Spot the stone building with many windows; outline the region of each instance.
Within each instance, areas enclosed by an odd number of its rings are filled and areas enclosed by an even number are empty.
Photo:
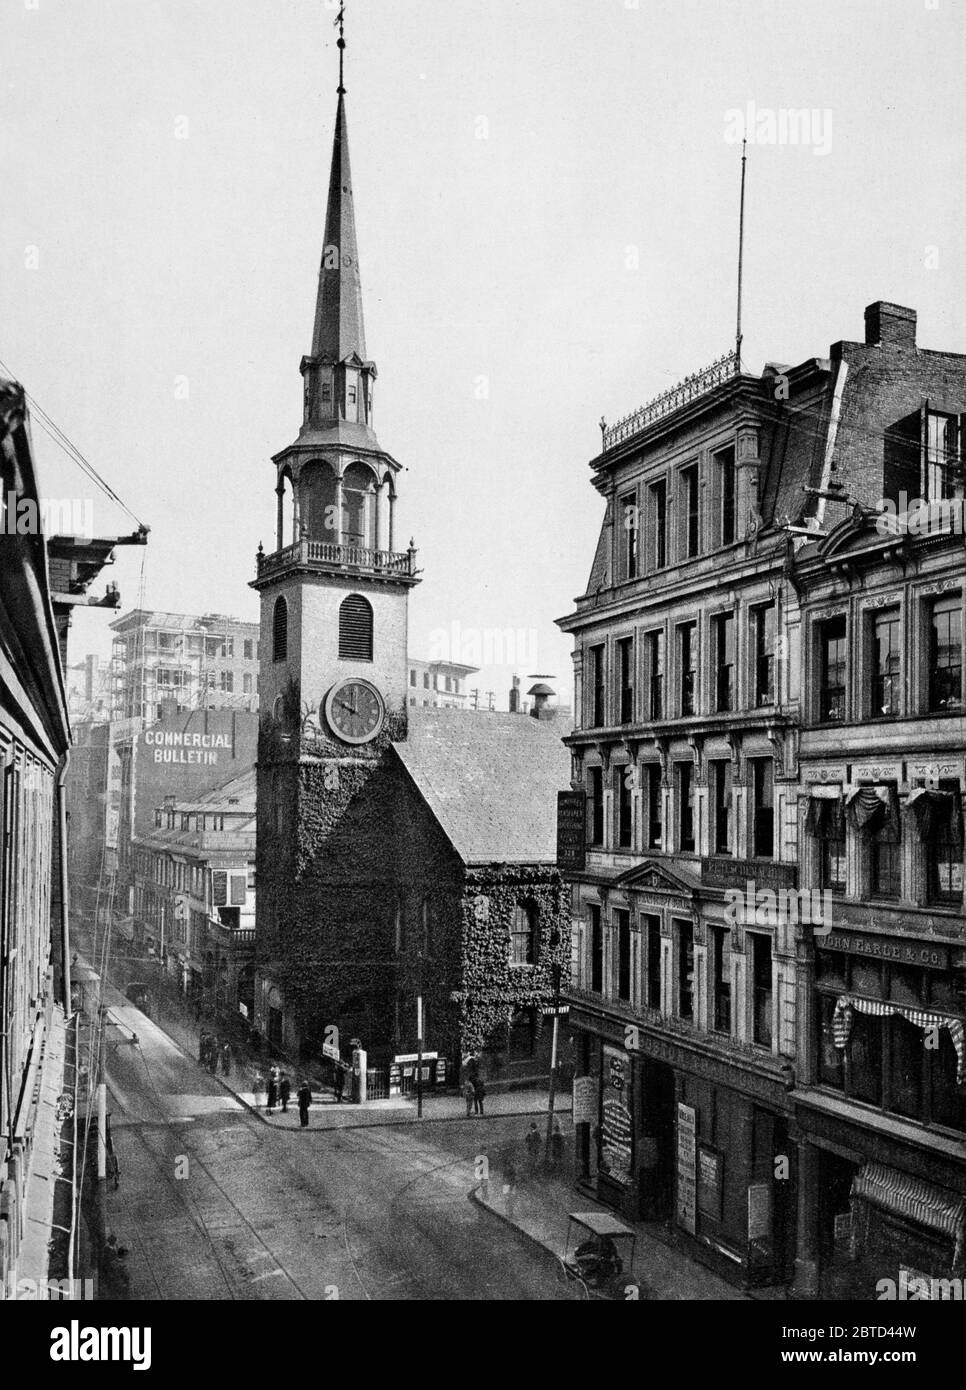
[[[799,596],[803,639],[799,802],[802,884],[821,891],[830,929],[801,954],[798,1081],[793,1097],[799,1160],[799,1290],[872,1295],[877,1271],[898,1281],[898,1264],[938,1277],[962,1271],[966,1230],[966,938],[962,796],[966,780],[966,720],[962,642],[966,580],[962,451],[966,385],[966,356],[918,349],[915,311],[881,303],[866,310],[866,343],[839,343],[832,348],[833,392],[839,404],[822,535],[798,549],[789,577]]]
[[[961,427],[964,358],[916,349],[914,311],[879,302],[866,309],[866,343],[835,343],[829,357],[749,375],[727,358],[609,429],[591,469],[607,508],[587,591],[561,626],[575,635],[576,710],[572,785],[586,801],[586,849],[571,862],[574,984],[570,994],[578,1076],[578,1178],[629,1215],[674,1220],[704,1255],[747,1282],[792,1280],[804,1297],[833,1284],[841,1263],[855,1288],[867,1251],[907,1249],[910,1265],[935,1272],[963,1258],[962,1158],[964,981],[963,850],[959,798],[963,780]],[[917,537],[908,517],[915,498],[955,523]]]

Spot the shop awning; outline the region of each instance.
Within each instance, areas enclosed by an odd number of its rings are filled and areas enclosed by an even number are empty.
[[[966,1025],[962,1019],[902,1005],[863,998],[853,995],[842,995],[837,999],[832,1020],[833,1044],[837,1048],[843,1051],[849,1042],[854,1011],[876,1016],[888,1016],[899,1014],[915,1026],[925,1031],[947,1028],[957,1055],[957,1084],[966,1085]]]
[[[958,1263],[966,1229],[966,1198],[882,1164],[870,1163],[861,1168],[853,1181],[851,1196],[861,1198],[880,1208],[897,1214],[946,1236],[954,1242],[956,1253],[953,1260]]]

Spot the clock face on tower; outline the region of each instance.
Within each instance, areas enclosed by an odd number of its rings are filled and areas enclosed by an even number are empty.
[[[382,727],[385,717],[385,704],[379,691],[368,681],[353,678],[342,682],[333,687],[324,699],[321,711],[328,726],[340,741],[351,744],[362,744],[376,737]]]

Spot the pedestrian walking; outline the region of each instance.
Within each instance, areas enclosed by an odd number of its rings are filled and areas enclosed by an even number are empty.
[[[208,1040],[208,1034],[206,1029],[201,1029],[199,1036],[199,1045],[198,1060],[200,1065],[204,1065],[206,1060]]]
[[[482,1075],[477,1073],[473,1081],[474,1099],[475,1113],[481,1116],[484,1116],[484,1102],[486,1094],[485,1084]]]
[[[345,1072],[341,1062],[336,1062],[333,1081],[334,1100],[337,1102],[342,1102],[345,1082]]]
[[[272,1114],[278,1102],[278,1086],[273,1074],[269,1079],[267,1091],[267,1113]]]
[[[253,1082],[253,1098],[256,1109],[260,1109],[262,1104],[262,1096],[266,1094],[266,1085],[264,1076],[259,1072],[255,1072]]]
[[[280,1077],[279,1086],[279,1095],[281,1102],[281,1108],[283,1113],[287,1113],[287,1107],[291,1092],[291,1085],[287,1074],[282,1073]]]
[[[225,1039],[221,1049],[221,1067],[222,1073],[225,1077],[229,1077],[231,1073],[232,1061],[232,1049],[229,1041]]]
[[[535,1176],[539,1168],[541,1144],[541,1137],[535,1122],[531,1122],[525,1138],[528,1166],[530,1176]]]
[[[312,1094],[309,1086],[307,1080],[303,1079],[300,1084],[297,1093],[297,1100],[300,1123],[301,1127],[308,1127],[309,1109],[312,1102]]]
[[[470,1118],[472,1114],[475,1094],[472,1080],[468,1075],[464,1082],[463,1089],[463,1093],[466,1105],[466,1117]]]
[[[213,1036],[210,1041],[207,1060],[208,1069],[210,1073],[214,1075],[217,1071],[218,1059],[221,1048],[221,1043],[219,1039]]]
[[[560,1120],[554,1120],[553,1131],[551,1136],[550,1153],[550,1162],[551,1170],[555,1173],[562,1171],[564,1154],[564,1139],[560,1127]]]

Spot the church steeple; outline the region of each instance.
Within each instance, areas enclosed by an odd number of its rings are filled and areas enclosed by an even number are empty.
[[[353,352],[364,362],[366,354],[361,282],[355,224],[344,94],[340,88],[337,110],[330,175],[324,244],[320,270],[312,349],[312,357],[341,363]]]
[[[378,448],[372,424],[375,364],[367,359],[345,104],[344,65],[344,6],[335,21],[339,28],[339,83],[323,247],[320,267],[311,355],[302,359],[301,370],[305,383],[303,432],[335,431],[350,437],[354,434]]]

